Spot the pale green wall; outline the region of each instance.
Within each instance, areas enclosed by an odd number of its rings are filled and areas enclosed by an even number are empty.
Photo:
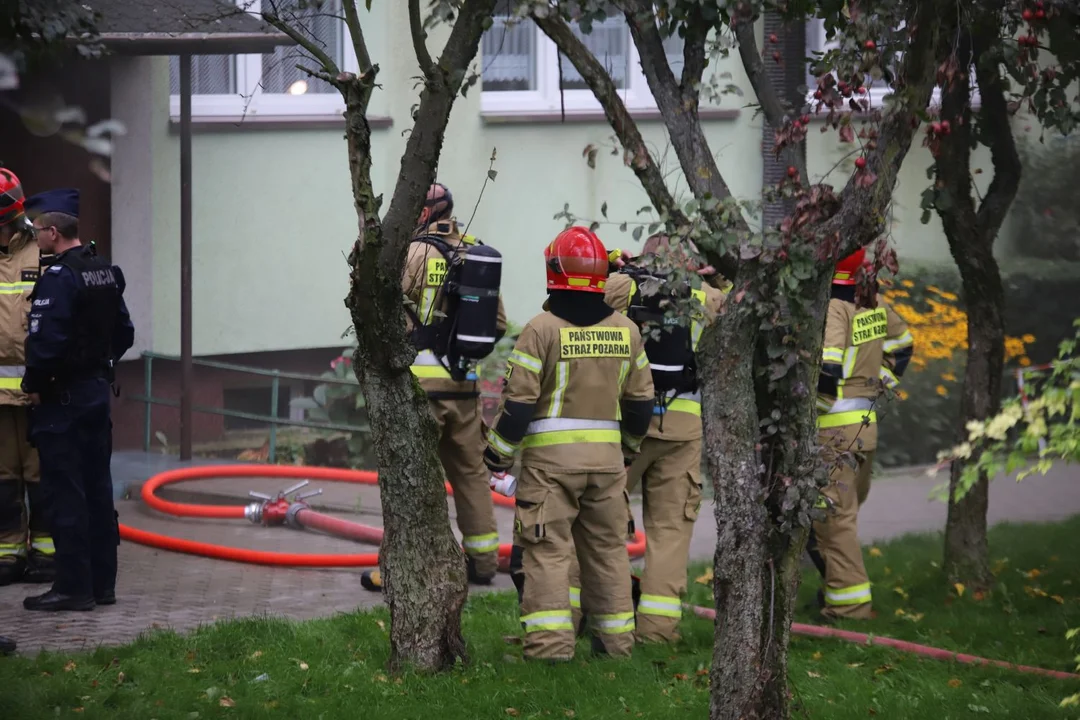
[[[343,132],[338,130],[199,133],[194,138],[194,350],[197,355],[336,346],[350,319],[342,303],[349,281],[344,258],[356,235]],[[600,219],[600,204],[607,202],[609,219],[635,221],[635,212],[649,202],[630,170],[609,154],[612,132],[606,123],[490,124],[481,120],[479,83],[455,104],[440,164],[439,179],[454,190],[460,222],[467,222],[485,177],[492,148],[498,148],[497,181],[489,183],[470,230],[500,250],[505,258],[503,288],[510,319],[522,324],[536,312],[543,297],[542,248],[564,225],[552,217],[567,201],[577,215]],[[157,351],[175,354],[179,348],[179,140],[168,132],[168,61],[160,58],[155,76],[154,211],[154,344]],[[380,2],[367,23],[367,36],[383,87],[376,94],[371,114],[392,116],[394,127],[375,131],[374,181],[389,202],[416,97],[413,77],[418,73],[410,44],[406,13],[390,11]],[[761,120],[745,109],[737,120],[709,121],[706,134],[735,195],[752,198],[761,190]],[[902,258],[948,258],[937,216],[926,226],[919,223],[919,195],[927,185],[928,151],[915,147],[904,166],[898,190],[894,235]],[[814,127],[811,132],[810,169],[817,176],[836,163],[838,148]],[[657,151],[668,147],[662,123],[651,121],[640,124],[647,142]],[[600,235],[609,246],[633,247],[631,238],[612,225],[601,228]],[[716,70],[731,70],[735,83],[749,90],[735,55]],[[595,171],[587,167],[581,151],[589,143],[601,147]],[[843,183],[848,172],[842,167],[833,172],[833,183]],[[729,96],[724,106],[737,109],[747,100]],[[441,45],[440,37],[428,40],[434,54]],[[678,168],[669,149],[665,168]]]

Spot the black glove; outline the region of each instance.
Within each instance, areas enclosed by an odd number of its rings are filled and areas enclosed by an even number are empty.
[[[492,449],[489,447],[484,450],[483,459],[485,464],[493,473],[500,472],[507,472],[513,467],[513,458],[502,458]]]

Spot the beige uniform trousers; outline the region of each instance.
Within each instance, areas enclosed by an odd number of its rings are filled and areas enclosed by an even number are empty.
[[[439,455],[448,481],[452,487],[458,527],[463,536],[462,543],[465,551],[475,565],[476,576],[488,579],[496,574],[499,539],[489,481],[491,474],[484,464],[482,456],[486,443],[483,437],[479,397],[459,399],[430,399],[430,407],[439,429]]]
[[[702,499],[701,458],[701,440],[670,441],[647,436],[628,474],[628,491],[641,487],[643,500],[643,516],[646,539],[645,567],[640,580],[641,595],[638,603],[636,621],[636,638],[643,642],[675,642],[679,637],[678,627],[681,617],[682,596],[686,591],[689,550],[694,524],[698,516]],[[571,600],[577,600],[579,569],[576,562],[571,568]],[[588,614],[588,604],[575,602],[575,626],[579,625],[582,604]]]
[[[858,444],[854,439],[863,426],[855,425],[820,431],[819,440],[824,449],[824,461],[832,467],[828,485],[821,491],[830,503],[826,519],[813,525],[818,550],[824,562],[825,571],[824,606],[822,615],[832,618],[870,619],[872,607],[871,585],[865,567],[857,529],[858,511],[870,492],[872,463],[874,450],[853,451]],[[836,461],[837,453],[848,448],[854,452],[857,468],[844,460]],[[876,427],[871,426],[875,441]]]
[[[589,608],[593,633],[607,654],[626,657],[632,653],[634,622],[629,559],[625,546],[628,506],[624,473],[557,473],[525,467],[522,472],[516,494],[515,542],[523,547],[524,588],[521,605],[521,620],[525,633],[523,656],[531,659],[568,660],[574,657],[575,635],[569,582],[571,565],[581,564],[582,576],[580,598]]]
[[[52,539],[48,532],[39,491],[40,474],[38,453],[27,441],[27,407],[3,404],[0,408],[0,562],[13,562],[30,554],[51,561],[54,551]],[[28,494],[30,498],[30,507],[25,503]]]

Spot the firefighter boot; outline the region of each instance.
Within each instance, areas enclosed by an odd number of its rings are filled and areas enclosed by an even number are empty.
[[[17,647],[16,641],[4,636],[0,636],[0,655],[9,655],[14,653]]]
[[[6,586],[21,581],[24,577],[26,569],[26,561],[23,557],[18,557],[13,560],[7,560],[0,563],[0,586]]]

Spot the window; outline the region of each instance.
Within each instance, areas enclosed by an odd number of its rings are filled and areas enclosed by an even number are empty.
[[[500,0],[493,24],[484,34],[481,45],[481,111],[490,114],[534,114],[559,113],[564,104],[568,114],[601,111],[601,107],[569,59],[559,54],[554,43],[528,18],[509,22],[510,14],[509,2]],[[584,34],[575,23],[574,31],[610,74],[629,110],[655,109],[655,103],[640,65],[639,57],[623,15],[611,8],[605,20],[593,23],[590,33]],[[677,78],[682,72],[682,39],[676,36],[664,39],[668,60]],[[560,68],[562,81],[560,94]]]
[[[213,56],[192,56],[192,116],[301,116],[338,114],[344,111],[344,103],[335,87],[300,70],[297,65],[319,70],[318,65],[302,47],[295,45],[277,48],[273,54]],[[299,7],[299,0],[277,0],[276,7],[306,36],[313,39],[341,68],[355,71],[357,65],[350,43],[346,41],[347,30],[342,19],[341,0],[328,0],[319,9],[287,10],[288,6]],[[172,116],[179,116],[179,58],[173,56],[170,60],[170,107]],[[234,0],[255,16],[260,12],[261,0]]]
[[[815,52],[826,52],[838,46],[838,40],[827,41],[824,20],[820,19],[808,20],[806,31],[807,53],[809,57],[813,58]],[[887,86],[884,80],[875,81],[868,75],[866,82],[871,108],[883,108],[883,99],[893,91]],[[812,96],[817,86],[817,78],[811,71],[811,65],[807,66],[807,76],[808,100],[813,108],[815,102]],[[973,66],[969,72],[969,79],[972,84],[972,105],[977,108],[980,101],[978,89],[975,83],[975,70]],[[935,86],[929,106],[935,108],[940,106],[941,89]],[[822,113],[827,113],[829,109],[822,107]],[[897,62],[900,58],[898,53]]]

